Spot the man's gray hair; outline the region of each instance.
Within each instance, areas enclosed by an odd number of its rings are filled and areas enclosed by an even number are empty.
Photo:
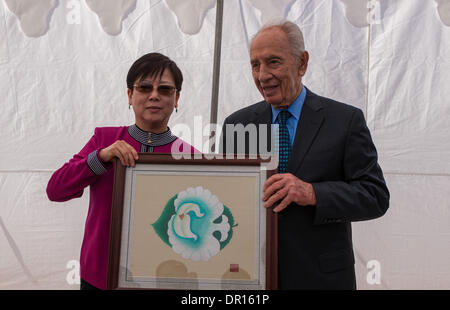
[[[298,25],[292,22],[285,19],[279,19],[270,22],[266,24],[253,36],[252,41],[262,32],[273,27],[277,27],[284,31],[288,37],[288,41],[290,42],[291,50],[292,54],[298,59],[301,57],[305,50],[304,38],[301,30]]]

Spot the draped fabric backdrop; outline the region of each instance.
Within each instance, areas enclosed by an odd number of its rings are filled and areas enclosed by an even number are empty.
[[[183,71],[185,80],[177,113],[172,116],[169,126],[177,132],[177,124],[186,124],[191,129],[191,142],[200,150],[202,141],[194,138],[194,130],[199,134],[209,121],[212,90],[216,3],[211,0],[133,0],[129,1],[71,0],[1,0],[0,5],[0,92],[1,96],[0,136],[0,289],[77,289],[77,267],[89,197],[88,189],[81,198],[62,203],[49,202],[44,189],[52,173],[82,148],[98,126],[128,125],[134,123],[134,114],[128,109],[125,78],[133,61],[147,52],[160,52],[174,59]],[[277,15],[281,15],[298,24],[303,30],[311,61],[303,83],[314,92],[361,108],[365,114],[391,194],[391,205],[386,215],[380,219],[352,224],[359,289],[450,289],[450,101],[450,0],[299,0],[295,1],[247,0],[225,0],[224,5],[223,30],[218,107],[218,124],[233,111],[262,99],[252,81],[248,52],[249,41],[263,22]],[[189,133],[183,132],[184,138],[189,139]]]

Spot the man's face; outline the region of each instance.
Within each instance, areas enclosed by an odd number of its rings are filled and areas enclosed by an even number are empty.
[[[275,108],[286,108],[291,105],[300,94],[302,87],[301,81],[302,77],[306,72],[308,60],[308,53],[305,51],[302,57],[298,60],[291,52],[291,48],[287,36],[284,31],[277,27],[273,27],[262,31],[253,41],[250,48],[250,56],[253,78],[256,86],[266,101]]]

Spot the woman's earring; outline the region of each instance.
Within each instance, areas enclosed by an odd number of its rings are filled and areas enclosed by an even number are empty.
[[[129,104],[129,111],[131,108],[131,104]]]
[[[176,106],[176,114],[178,112],[178,108]]]

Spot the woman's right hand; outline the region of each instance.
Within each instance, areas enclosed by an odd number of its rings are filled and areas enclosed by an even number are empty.
[[[100,150],[99,155],[100,159],[105,162],[112,162],[115,157],[119,158],[123,166],[130,166],[135,167],[135,162],[138,158],[137,151],[130,145],[126,142],[122,140],[118,140],[112,144],[108,147]]]

